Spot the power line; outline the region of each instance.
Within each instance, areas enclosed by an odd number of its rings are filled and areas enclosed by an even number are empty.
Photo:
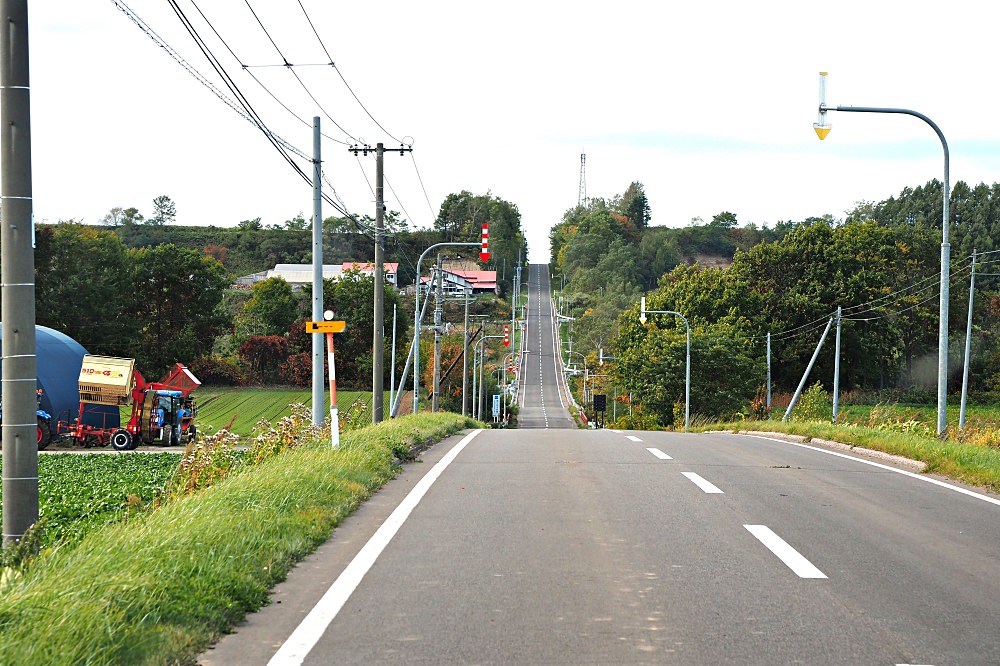
[[[413,162],[414,169],[416,173],[418,180],[431,213],[432,224],[437,219],[437,215],[431,202],[419,170],[417,166],[413,151],[410,152],[410,157]]]
[[[326,110],[309,89],[280,49],[259,17],[250,4],[249,0],[244,0],[245,3],[252,15],[275,49],[284,64],[285,68],[292,74],[309,97],[329,120],[349,138],[353,141],[358,141],[355,137],[340,125]],[[244,64],[240,62],[241,66]]]

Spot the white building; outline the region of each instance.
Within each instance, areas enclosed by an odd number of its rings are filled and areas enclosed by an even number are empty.
[[[299,290],[306,285],[312,286],[313,280],[313,264],[278,264],[272,269],[238,278],[237,285],[247,287],[267,279],[277,277],[282,278],[295,290]],[[353,270],[363,273],[374,274],[374,264],[370,262],[345,262],[339,265],[322,265],[322,275],[324,280],[330,279],[337,280],[346,272]],[[385,262],[384,267],[384,274],[386,282],[397,288],[397,279],[398,263]]]

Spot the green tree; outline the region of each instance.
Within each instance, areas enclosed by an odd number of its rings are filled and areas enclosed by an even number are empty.
[[[176,217],[176,206],[172,199],[166,195],[161,195],[154,198],[153,203],[154,212],[152,217],[148,219],[148,224],[156,226],[162,226],[172,224]]]
[[[52,225],[41,225],[37,228],[35,261],[36,277],[36,319],[38,323],[62,332],[76,340],[91,353],[115,356],[130,356],[138,340],[141,323],[134,315],[135,291],[134,266],[129,252],[119,237],[112,232],[70,221]]]
[[[196,250],[186,250],[167,244],[134,251],[135,273],[134,291],[135,301],[133,314],[142,324],[142,346],[134,351],[139,366],[147,376],[156,376],[176,362],[188,362],[211,351],[214,339],[227,322],[221,308],[223,293],[229,282],[225,269],[220,263]]]
[[[253,284],[253,297],[245,304],[237,322],[237,332],[239,336],[249,335],[260,336],[286,335],[299,318],[300,302],[292,288],[285,280],[279,277],[275,277]]]

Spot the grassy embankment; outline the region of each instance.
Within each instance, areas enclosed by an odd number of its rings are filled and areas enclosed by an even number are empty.
[[[157,509],[141,512],[127,520],[98,528],[76,544],[45,551],[21,572],[7,572],[0,586],[0,651],[6,664],[189,664],[212,640],[268,601],[268,591],[296,563],[328,537],[335,525],[398,472],[396,456],[417,442],[440,439],[475,424],[451,413],[410,416],[343,434],[341,450],[331,450],[328,443],[313,443],[245,465],[208,488],[163,502]]]
[[[699,424],[692,430],[754,430],[802,435],[807,440],[817,438],[890,453],[926,463],[925,472],[940,474],[964,483],[1000,493],[1000,419],[993,408],[972,410],[963,432],[957,431],[958,411],[949,409],[947,439],[935,437],[936,408],[931,406],[881,405],[877,406],[848,406],[841,412],[838,426],[825,421],[798,421],[782,422],[778,413],[772,420],[727,423]]]

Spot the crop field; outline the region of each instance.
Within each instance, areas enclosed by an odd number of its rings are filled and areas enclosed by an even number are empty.
[[[160,453],[117,455],[84,455],[68,453],[39,455],[39,514],[42,521],[41,547],[65,541],[76,541],[80,536],[102,525],[124,518],[130,504],[138,506],[154,500],[175,472],[181,457],[181,453]]]

